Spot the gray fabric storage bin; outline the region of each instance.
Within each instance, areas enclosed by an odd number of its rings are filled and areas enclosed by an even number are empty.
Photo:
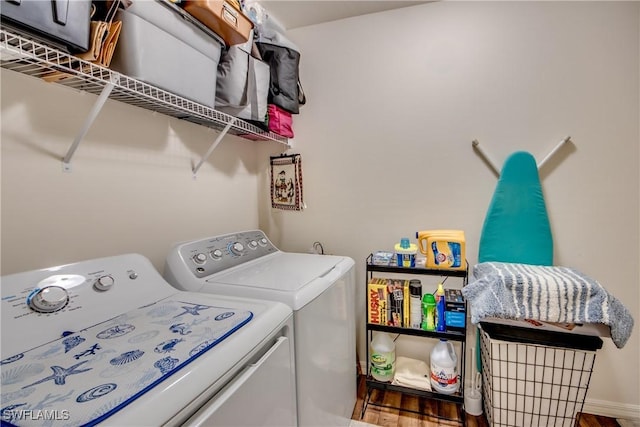
[[[215,106],[215,97],[217,69],[222,47],[219,41],[184,19],[178,14],[158,1],[134,0],[131,6],[125,10],[120,10],[114,19],[122,21],[122,30],[111,66],[114,70],[212,108]]]

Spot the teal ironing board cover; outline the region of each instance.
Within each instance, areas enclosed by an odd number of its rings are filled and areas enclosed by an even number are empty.
[[[535,158],[529,152],[519,151],[510,155],[505,161],[484,221],[479,244],[478,262],[504,262],[550,266],[553,265],[553,239]],[[476,344],[476,362],[478,370],[481,371],[481,364],[479,338]]]
[[[535,159],[530,153],[519,151],[509,156],[504,164],[484,221],[479,244],[478,263],[495,261],[549,266],[553,264],[553,240],[545,202]]]

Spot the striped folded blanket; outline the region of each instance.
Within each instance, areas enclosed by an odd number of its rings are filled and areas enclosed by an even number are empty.
[[[610,294],[595,280],[571,268],[556,266],[542,266],[512,263],[487,262],[474,265],[473,272],[475,280],[461,290],[471,309],[471,322],[476,324],[486,317],[495,317],[524,320],[529,319],[551,322],[574,323],[601,323],[610,327],[611,337],[616,347],[621,348],[625,345],[632,332],[634,321],[630,313],[622,303]]]

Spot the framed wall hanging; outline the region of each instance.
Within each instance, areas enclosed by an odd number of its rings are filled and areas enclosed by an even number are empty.
[[[304,208],[303,198],[302,173],[301,154],[292,154],[288,155],[273,156],[270,158],[271,198],[272,208],[286,210],[294,210],[299,211]]]

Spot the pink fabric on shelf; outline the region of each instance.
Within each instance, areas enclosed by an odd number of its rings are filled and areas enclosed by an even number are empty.
[[[268,123],[268,130],[284,137],[291,138],[294,136],[292,128],[292,114],[273,104],[268,104],[268,114],[269,118]]]

